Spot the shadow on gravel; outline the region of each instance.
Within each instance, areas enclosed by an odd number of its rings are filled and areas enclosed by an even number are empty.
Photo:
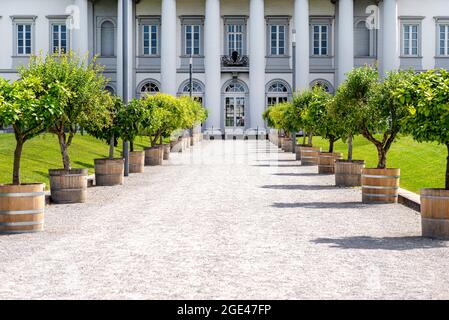
[[[275,203],[270,206],[277,208],[299,208],[320,209],[345,209],[360,208],[360,209],[368,207],[368,206],[359,202],[310,202],[306,203]]]
[[[385,237],[379,238],[375,237],[371,237],[355,236],[357,237],[331,238],[319,238],[310,242],[317,244],[330,244],[332,248],[351,249],[383,250],[402,251],[420,249],[427,249],[447,247],[447,242],[436,240],[428,239],[416,236],[404,237]]]
[[[292,190],[305,190],[303,191],[310,190],[330,190],[339,189],[335,186],[317,185],[265,185],[260,188],[269,189]]]
[[[305,177],[311,177],[326,176],[324,175],[319,175],[316,173],[275,173],[272,175],[281,176],[287,176],[298,177],[302,176]]]

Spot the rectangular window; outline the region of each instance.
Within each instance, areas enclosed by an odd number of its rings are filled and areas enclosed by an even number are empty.
[[[17,24],[16,26],[17,38],[17,54],[20,55],[30,55],[32,52],[32,25],[30,24]]]
[[[188,55],[199,55],[200,53],[200,26],[198,25],[187,25],[184,27],[185,33],[185,54]]]
[[[64,24],[53,24],[52,27],[52,52],[60,54],[68,52],[67,47],[68,42],[67,39],[67,26]]]
[[[243,55],[243,26],[241,25],[229,25],[227,26],[228,48],[228,54],[231,55],[235,51],[239,53],[239,55]]]
[[[270,29],[270,35],[271,51],[271,55],[284,55],[285,53],[285,26],[283,25],[272,25]]]
[[[439,49],[438,51],[440,56],[449,56],[449,24],[440,24],[438,28],[439,36]]]
[[[418,35],[419,25],[417,24],[404,24],[403,27],[403,55],[406,56],[418,56],[419,49],[418,46]]]
[[[158,25],[143,25],[143,54],[146,55],[157,55],[158,53]]]
[[[313,55],[322,56],[328,55],[328,39],[329,29],[328,25],[314,25],[313,28]]]

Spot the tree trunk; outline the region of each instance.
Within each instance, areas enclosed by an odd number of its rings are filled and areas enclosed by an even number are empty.
[[[134,152],[134,141],[130,141],[130,151],[133,152]]]
[[[158,144],[163,145],[163,138],[161,135],[160,139],[160,143]]]
[[[353,137],[351,133],[348,138],[348,160],[351,161],[353,160]]]
[[[334,147],[335,139],[331,138],[329,140],[329,153],[333,153],[334,151]]]
[[[110,139],[109,148],[109,159],[112,160],[113,160],[114,156],[114,150],[115,142],[114,135],[112,135]]]
[[[449,143],[447,144],[446,144],[448,151],[447,164],[446,173],[445,186],[446,190],[449,190]]]
[[[306,135],[303,129],[303,145],[306,145]]]
[[[20,185],[21,183],[20,177],[21,163],[21,158],[23,149],[23,145],[24,143],[22,139],[18,139],[16,142],[16,146],[14,154],[14,158],[13,177],[13,184],[16,185]]]
[[[68,152],[68,149],[66,141],[65,133],[63,131],[62,133],[58,133],[58,138],[60,146],[60,149],[62,157],[64,169],[65,170],[67,171],[71,169],[70,160]]]
[[[386,156],[386,152],[382,146],[383,145],[377,145],[378,157],[378,163],[377,168],[380,169],[385,169],[386,167],[386,163],[387,159]]]
[[[308,136],[308,146],[311,147],[312,147],[313,144],[312,143],[313,134],[311,133],[309,133]]]

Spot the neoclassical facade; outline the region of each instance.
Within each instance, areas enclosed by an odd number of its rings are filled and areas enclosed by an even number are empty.
[[[292,92],[318,84],[332,93],[350,69],[366,64],[378,64],[382,72],[399,68],[419,70],[434,68],[449,68],[449,0],[221,0],[1,0],[0,5],[0,75],[14,80],[18,66],[28,62],[29,56],[41,52],[61,52],[71,50],[97,58],[97,62],[105,66],[105,75],[110,79],[109,90],[128,99],[158,92],[181,95],[190,93],[190,62],[193,66],[193,80],[192,93],[209,111],[209,118],[203,126],[204,131],[217,134],[252,134],[266,130],[261,112],[269,105],[291,99]]]

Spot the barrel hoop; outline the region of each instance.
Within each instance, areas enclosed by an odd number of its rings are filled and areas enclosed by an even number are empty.
[[[45,224],[43,220],[40,221],[22,222],[0,222],[0,226],[10,227],[19,226],[33,226]]]
[[[0,215],[33,215],[42,214],[44,213],[44,209],[39,209],[35,210],[18,210],[14,211],[10,210],[0,210]]]
[[[88,176],[84,174],[69,174],[67,175],[50,175],[50,177],[85,177],[87,178]]]
[[[364,196],[366,196],[378,198],[389,198],[391,197],[398,198],[398,195],[396,194],[387,195],[385,194],[371,194],[363,193]]]
[[[367,178],[380,178],[389,179],[389,178],[393,179],[400,178],[400,176],[392,176],[376,175],[362,175],[362,177]]]
[[[435,196],[431,196],[421,195],[421,198],[428,199],[443,200],[449,200],[449,196],[441,197]]]
[[[308,156],[303,156],[300,158],[305,159],[318,159],[318,157]]]
[[[323,156],[321,155],[318,157],[323,158],[337,158],[334,156]]]
[[[95,173],[96,176],[120,176],[123,174],[121,173],[111,174],[107,174]]]
[[[30,192],[28,193],[0,193],[0,197],[33,197],[44,196],[45,194],[45,192]]]
[[[399,187],[397,186],[373,186],[363,185],[362,188],[369,189],[399,189]]]

